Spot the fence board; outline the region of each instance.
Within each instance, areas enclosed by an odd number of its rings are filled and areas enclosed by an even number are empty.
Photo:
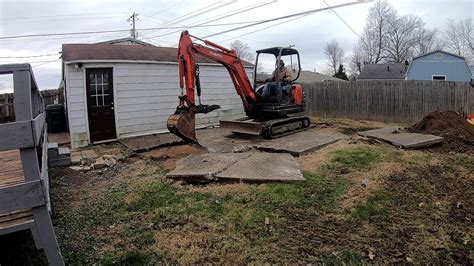
[[[467,114],[474,113],[474,88],[470,83],[454,82],[419,81],[389,80],[391,81],[364,81],[337,83],[307,83],[303,85],[306,95],[306,112],[310,115],[325,117],[333,117],[357,119],[377,120],[391,122],[411,123],[419,120],[429,112],[451,110]]]

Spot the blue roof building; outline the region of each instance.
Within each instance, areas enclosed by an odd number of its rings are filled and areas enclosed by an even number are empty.
[[[472,74],[469,66],[464,57],[443,51],[439,50],[423,55],[414,58],[409,67],[406,73],[406,80],[433,80],[448,81],[467,82],[471,82],[471,78]]]

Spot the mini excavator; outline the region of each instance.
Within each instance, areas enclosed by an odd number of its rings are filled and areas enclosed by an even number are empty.
[[[201,39],[191,35],[187,31],[183,31],[180,38],[178,50],[179,73],[181,92],[179,99],[179,104],[174,114],[168,118],[167,125],[169,131],[178,136],[187,142],[198,143],[195,132],[195,114],[202,113],[206,114],[221,107],[217,105],[207,105],[201,104],[201,87],[199,75],[199,66],[196,62],[196,55],[200,55],[223,65],[228,71],[236,91],[242,101],[245,112],[248,118],[234,121],[220,120],[220,126],[229,129],[235,133],[258,135],[268,138],[275,138],[306,129],[310,126],[309,117],[295,115],[304,111],[304,95],[301,85],[294,82],[298,79],[300,72],[300,60],[298,51],[290,47],[276,47],[258,50],[254,70],[254,78],[253,87],[247,75],[243,62],[237,55],[235,50],[228,49],[210,41]],[[268,81],[262,85],[257,80],[257,67],[260,54],[269,54],[275,56],[276,68],[283,56],[296,56],[298,65],[298,72],[295,78],[289,81],[283,80],[279,70],[275,71],[274,81]],[[193,39],[201,41],[203,44],[194,43]],[[198,105],[195,100],[197,94]],[[264,93],[264,89],[269,91]]]

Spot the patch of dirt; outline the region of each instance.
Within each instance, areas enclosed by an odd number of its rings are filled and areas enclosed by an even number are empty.
[[[391,196],[391,208],[395,211],[390,217],[390,224],[383,227],[383,232],[387,241],[377,243],[379,252],[390,254],[395,249],[404,254],[415,253],[421,256],[416,261],[432,261],[437,257],[439,264],[472,264],[472,245],[468,243],[473,237],[472,224],[474,217],[474,193],[472,189],[474,182],[473,178],[468,178],[470,170],[459,166],[448,158],[442,164],[410,167],[405,171],[393,174],[388,179],[386,185]]]
[[[474,126],[467,122],[459,113],[452,111],[448,111],[442,112],[436,111],[430,113],[419,122],[414,124],[406,129],[410,132],[422,133],[427,134],[431,134],[443,137],[445,140],[442,144],[431,149],[442,152],[448,152],[452,151],[459,152],[465,152],[474,153]]]
[[[152,159],[160,162],[164,168],[164,169],[168,171],[174,169],[178,160],[192,154],[200,154],[207,153],[206,149],[200,146],[191,144],[183,144],[185,145],[168,146],[160,148],[155,149],[147,152],[141,153],[144,158]]]
[[[115,179],[123,170],[129,167],[127,163],[118,162],[115,166],[98,170],[93,170],[84,172],[73,170],[68,167],[55,167],[49,169],[50,175],[59,177],[56,183],[59,185],[78,187],[85,185],[93,186],[94,184]]]
[[[384,183],[387,177],[395,173],[403,172],[406,168],[402,164],[395,162],[385,162],[378,164],[376,168],[366,172],[360,172],[348,173],[347,178],[355,184],[349,188],[339,199],[339,203],[343,209],[349,211],[361,202],[380,188]]]

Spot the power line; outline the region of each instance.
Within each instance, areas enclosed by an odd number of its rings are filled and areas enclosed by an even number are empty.
[[[32,65],[32,67],[36,67],[52,63],[61,60],[59,58],[51,61],[49,61],[36,65]]]
[[[323,0],[323,1],[331,10],[349,29],[361,40],[364,42],[365,42],[362,38],[348,23],[334,10],[333,9],[326,1],[327,0]]]
[[[101,15],[99,16],[108,15],[114,15],[123,14],[127,14],[130,12],[109,12],[105,13],[94,13],[76,14],[56,15],[41,16],[31,17],[30,16],[26,17],[17,17],[5,18],[1,18],[0,21],[13,20],[25,20],[29,19],[48,18],[66,17],[83,16],[96,16]]]
[[[275,43],[262,41],[251,39],[246,38],[242,38],[242,40],[248,41],[251,42],[268,44],[273,45],[280,45],[281,47],[281,44],[277,44]],[[197,31],[209,33],[216,33],[214,32],[200,28],[196,28]],[[172,44],[177,45],[177,43],[175,42],[171,42],[158,39],[155,39],[156,41],[172,43]],[[150,42],[154,41],[153,40],[151,36],[150,38],[142,38]],[[184,28],[189,28],[186,25],[177,23],[176,25],[182,26]],[[222,36],[232,38],[235,36],[223,34]],[[151,18],[153,19],[161,21],[165,21],[155,18]],[[243,22],[246,23],[253,23],[251,22]]]
[[[234,12],[229,12],[212,17],[209,19],[201,20],[194,23],[201,23],[196,25],[200,26],[203,25],[226,18],[239,14],[252,10],[262,7],[266,5],[275,3],[278,0],[273,0],[269,2],[260,3],[258,4],[245,7]],[[174,31],[166,33],[150,37],[151,38],[159,37],[171,34],[178,32],[179,31]]]
[[[182,4],[184,1],[185,0],[181,0],[181,1],[170,6],[161,10],[158,12],[148,16],[143,19],[142,20],[142,21],[148,19],[148,18],[152,18],[157,15],[162,13],[172,8]]]
[[[255,33],[263,30],[277,26],[283,24],[287,23],[294,20],[300,19],[309,15],[311,15],[312,14],[307,14],[305,15],[304,15],[297,17],[281,22],[275,24],[262,28],[249,32],[245,33],[241,35],[230,38],[223,41],[223,42],[231,40]]]
[[[213,34],[202,37],[203,38],[207,38],[225,33],[226,33],[247,28],[266,23],[289,18],[302,16],[319,12],[326,10],[329,10],[335,8],[339,8],[368,2],[372,2],[374,0],[366,0],[362,2],[361,0],[357,0],[359,1],[346,3],[330,7],[321,8],[302,12],[297,13],[289,15],[278,17],[271,19],[264,20],[259,22],[253,23],[249,25],[243,26],[238,27],[227,30]]]
[[[208,5],[190,12],[161,24],[157,25],[157,27],[165,25],[171,25],[190,19],[210,11],[213,11],[222,7],[227,6],[227,3],[222,4],[212,8],[209,8],[223,2],[223,0],[219,0],[218,2]],[[235,1],[237,0],[232,0],[233,3],[237,2]]]
[[[76,35],[80,35],[101,34],[112,33],[129,32],[129,30],[106,30],[102,31],[95,31],[77,32],[55,33],[32,34],[22,35],[8,36],[4,36],[0,37],[0,40],[12,39],[23,38],[42,37],[55,36]],[[223,23],[219,24],[205,25],[189,26],[186,28],[214,27],[225,26],[243,24],[255,23],[257,21],[247,21],[245,22]],[[183,27],[177,26],[171,26],[167,27],[157,27],[149,28],[135,29],[138,31],[161,30],[159,29],[183,29]]]
[[[0,59],[18,58],[33,58],[40,57],[53,56],[57,56],[58,54],[59,53],[56,53],[52,54],[43,54],[37,55],[21,56],[10,56],[0,57]]]

